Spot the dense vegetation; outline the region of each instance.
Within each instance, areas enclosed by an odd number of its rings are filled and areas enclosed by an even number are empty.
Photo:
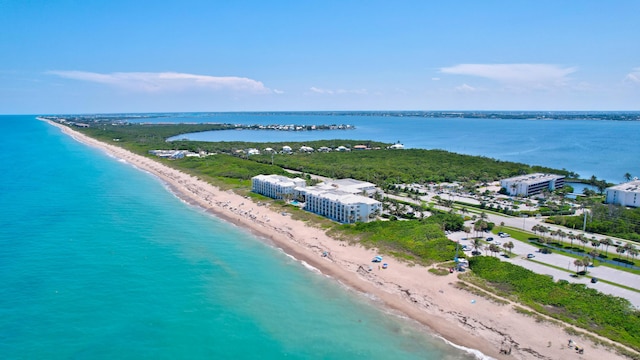
[[[188,133],[229,129],[231,125],[219,124],[134,124],[122,125],[101,124],[90,127],[74,129],[97,139],[111,143],[116,139],[122,145],[132,150],[137,149],[147,150],[154,149],[163,149],[172,148],[171,144],[167,144],[166,139],[178,135]]]
[[[470,258],[470,267],[475,275],[485,280],[491,285],[509,294],[517,296],[519,301],[533,308],[539,312],[593,331],[599,334],[629,346],[640,351],[640,312],[634,309],[627,299],[603,294],[582,284],[573,283],[563,280],[555,282],[549,276],[537,274],[527,269],[500,260],[496,258],[482,256]]]
[[[631,240],[640,241],[640,208],[630,209],[615,205],[593,204],[590,214],[587,218],[586,230],[589,232],[602,234]],[[582,229],[584,220],[583,216],[552,216],[548,221],[571,228]]]
[[[463,181],[473,180],[485,182],[516,175],[534,172],[553,172],[567,175],[568,171],[497,160],[485,157],[456,154],[441,150],[408,149],[404,150],[385,150],[389,144],[367,140],[325,140],[305,142],[252,143],[242,142],[164,141],[170,137],[192,132],[229,129],[233,125],[217,124],[143,124],[116,125],[100,124],[102,125],[76,129],[100,140],[115,143],[114,139],[118,139],[118,145],[139,153],[144,153],[153,149],[175,149],[223,153],[244,156],[240,150],[251,148],[263,149],[267,147],[281,149],[283,145],[288,145],[295,149],[305,145],[317,148],[324,146],[334,148],[341,146],[352,148],[356,145],[364,145],[381,150],[301,154],[295,153],[290,155],[278,154],[273,156],[269,154],[253,155],[248,160],[316,174],[334,178],[344,178],[348,177],[372,182],[382,186],[392,183]]]
[[[278,156],[274,158],[274,164],[287,168],[307,171],[319,175],[335,178],[343,178],[347,177],[369,181],[381,186],[393,183],[404,183],[445,182],[475,180],[482,182],[487,182],[506,177],[540,171],[545,172],[566,173],[566,171],[552,169],[511,162],[505,162],[485,157],[456,154],[441,150],[408,149],[404,150],[355,151],[344,153],[326,153],[298,154],[291,156]],[[271,156],[261,155],[252,157],[254,161],[271,162]]]
[[[243,159],[223,154],[209,156],[205,158],[189,157],[176,161],[170,161],[171,164],[176,165],[180,168],[189,169],[191,173],[211,177],[222,177],[245,180],[249,180],[254,176],[262,174],[273,174],[291,176],[291,174],[285,171],[281,167],[248,161]]]
[[[422,221],[413,220],[409,221],[377,221],[366,223],[346,224],[337,226],[330,234],[335,235],[346,235],[350,238],[356,239],[365,246],[376,247],[382,251],[392,253],[399,257],[422,263],[427,263],[449,261],[454,258],[456,250],[456,244],[448,239],[442,229],[441,219],[435,218],[429,218]]]

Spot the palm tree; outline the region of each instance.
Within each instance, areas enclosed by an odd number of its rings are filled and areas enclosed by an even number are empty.
[[[510,256],[511,254],[511,252],[514,247],[514,243],[510,241],[506,243],[502,246],[507,249],[508,249],[509,253]]]
[[[632,247],[628,252],[633,258],[634,259],[633,264],[635,267],[635,257],[640,253],[638,249],[634,247]]]
[[[480,232],[480,233],[484,231],[484,230],[488,228],[488,224],[484,221],[483,220],[479,220],[474,223],[474,231],[476,231],[476,237],[478,237],[478,233]]]
[[[534,231],[534,235],[538,235],[537,234],[539,228],[539,224],[534,225],[532,228],[533,233]]]
[[[564,239],[567,235],[567,233],[566,233],[560,229],[558,231],[557,229],[557,234],[559,237],[561,241],[562,245],[563,248],[564,246]]]
[[[544,242],[544,239],[545,235],[548,231],[547,227],[541,226],[538,228],[538,232],[540,232],[541,236],[540,242]]]
[[[627,250],[622,246],[617,246],[616,251],[618,254],[622,254]]]
[[[632,175],[628,172],[624,174],[624,178],[626,181],[630,181],[632,179]]]
[[[592,237],[591,242],[591,246],[595,249],[599,247],[600,245],[600,241],[599,241],[594,237],[596,236]]]
[[[605,256],[609,257],[608,256],[608,247],[612,245],[613,243],[613,242],[610,238],[607,238],[600,240],[600,243],[605,246]]]
[[[595,266],[595,258],[598,256],[598,252],[596,250],[592,250],[589,254],[592,258],[592,262]]]
[[[634,250],[635,248],[631,243],[627,242],[628,243],[625,243],[624,247],[623,247],[627,254],[627,260],[629,260],[630,252]]]
[[[583,252],[585,249],[586,245],[589,241],[588,240],[584,234],[580,234],[579,233],[578,238],[583,245]]]
[[[498,245],[494,244],[490,244],[489,248],[492,254],[495,254],[500,252],[500,249]]]
[[[579,268],[583,266],[584,265],[582,261],[579,259],[578,259],[574,261],[574,265],[575,265],[577,269],[576,272],[579,272]]]
[[[568,236],[570,240],[571,244],[571,248],[573,249],[573,242],[576,238],[576,235],[571,232],[569,232]]]
[[[474,238],[472,241],[472,245],[474,249],[474,251],[478,252],[478,249],[482,247],[482,241],[478,238]]]
[[[587,271],[587,267],[591,264],[591,261],[588,256],[585,256],[582,260],[585,273],[586,275]]]

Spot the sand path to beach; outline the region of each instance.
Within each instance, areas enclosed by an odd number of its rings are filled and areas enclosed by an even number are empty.
[[[562,327],[528,317],[515,311],[512,304],[500,305],[455,287],[456,275],[438,276],[429,273],[427,268],[403,263],[386,256],[385,260],[389,265],[389,269],[380,269],[370,261],[378,253],[374,250],[352,245],[328,237],[323,231],[275,211],[264,205],[260,206],[248,199],[229,191],[223,191],[197,178],[164,165],[152,159],[132,153],[119,147],[100,142],[65,126],[46,120],[80,142],[103,150],[113,156],[157,176],[169,186],[173,192],[189,203],[200,206],[216,216],[238,225],[269,241],[275,246],[318,269],[323,273],[358,291],[372,295],[384,306],[409,317],[427,326],[434,332],[452,343],[478,350],[490,357],[501,359],[626,359],[587,340],[567,335]],[[570,338],[584,347],[584,354],[579,354],[567,346]],[[505,354],[500,351],[510,350],[510,354]]]

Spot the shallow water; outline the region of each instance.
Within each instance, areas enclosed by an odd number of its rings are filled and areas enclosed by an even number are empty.
[[[58,129],[28,116],[2,116],[0,126],[8,136],[0,146],[0,163],[5,170],[0,195],[0,310],[0,356],[7,359],[138,358],[196,358],[333,359],[356,358],[381,359],[469,359],[473,356],[434,337],[418,325],[381,310],[375,302],[314,271],[241,229],[213,217],[175,197],[157,178],[73,140]]]

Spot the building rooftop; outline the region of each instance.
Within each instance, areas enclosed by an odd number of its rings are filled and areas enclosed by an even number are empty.
[[[363,181],[348,178],[342,179],[328,181],[315,186],[329,190],[333,188],[334,189],[339,189],[339,190],[351,193],[360,193],[365,190],[369,190],[375,188],[375,184]]]
[[[512,182],[532,184],[541,182],[542,181],[559,179],[564,177],[563,175],[536,173],[532,173],[534,174],[529,174],[503,179],[503,181],[508,181]]]
[[[609,190],[614,190],[631,192],[635,192],[640,191],[640,180],[635,180],[628,182],[617,185],[607,188]]]
[[[298,177],[293,179],[285,176],[272,174],[270,175],[258,175],[254,177],[260,180],[272,182],[279,183],[283,185],[296,185],[296,182],[302,181],[306,181],[305,180]]]

